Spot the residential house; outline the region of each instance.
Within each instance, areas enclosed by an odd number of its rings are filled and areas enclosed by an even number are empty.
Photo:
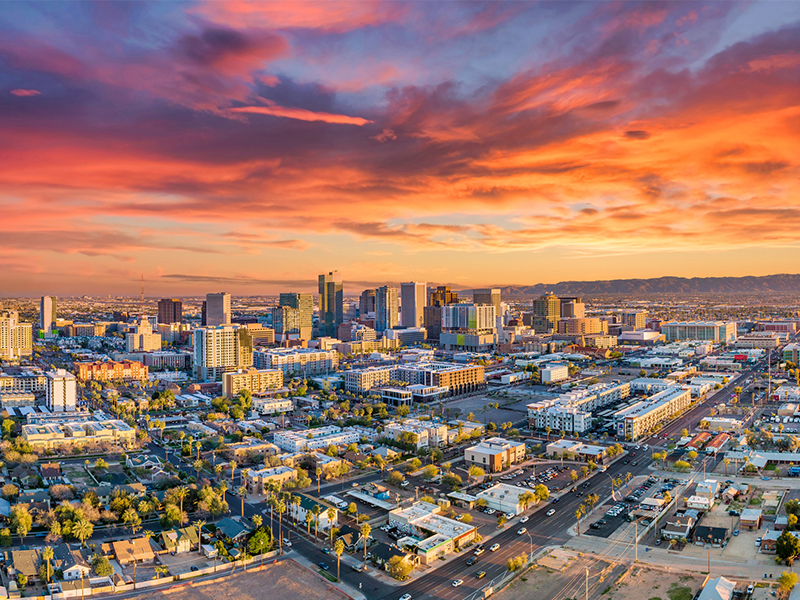
[[[775,554],[776,552],[777,538],[784,532],[776,530],[768,530],[763,534],[760,546],[760,552],[767,554]],[[794,532],[792,532],[793,536]]]
[[[96,494],[101,505],[105,506],[109,504],[111,500],[111,495],[114,488],[109,485],[102,485],[94,487],[88,487],[87,492],[92,492]]]
[[[392,449],[385,446],[380,446],[371,451],[370,454],[373,456],[381,456],[384,460],[389,461],[400,454],[398,452]]]
[[[369,455],[363,453],[351,451],[346,451],[343,458],[351,463],[356,464],[369,459]]]
[[[197,527],[187,527],[163,532],[162,531],[161,538],[162,544],[166,550],[174,554],[186,553],[192,551],[197,545],[198,542]]]
[[[138,482],[134,482],[134,483],[123,485],[118,486],[118,489],[131,495],[135,497],[144,497],[147,492],[147,488],[143,484]]]
[[[726,540],[728,530],[723,527],[698,526],[695,529],[692,540],[695,545],[702,545],[710,543],[713,547],[719,547]]]
[[[723,577],[717,577],[708,581],[697,598],[697,600],[731,600],[733,596],[736,585],[734,581],[729,580]]]
[[[49,510],[51,506],[51,498],[48,490],[37,490],[39,491],[22,493],[18,497],[17,504],[28,504],[30,512],[40,512]]]
[[[696,489],[694,495],[700,497],[707,498],[710,502],[712,506],[720,487],[720,482],[717,480],[707,479],[696,484]]]
[[[127,468],[160,468],[162,464],[161,459],[155,455],[139,454],[140,455],[127,456],[126,461]]]
[[[296,508],[297,514],[298,522],[304,525],[307,511],[313,511],[315,506],[319,506],[319,510],[318,531],[327,531],[331,526],[335,526],[338,521],[338,510],[328,504],[319,501],[309,496],[303,494],[299,494],[301,500],[300,505]],[[335,513],[332,522],[328,519],[327,512],[328,508],[334,508]]]
[[[90,553],[89,549],[72,548],[65,542],[54,547],[54,557],[52,563],[53,571],[60,570],[62,573],[62,578],[67,581],[79,579],[83,577],[89,577],[91,572]]]
[[[393,545],[386,544],[381,542],[371,547],[370,552],[372,556],[372,560],[378,565],[382,567],[386,570],[389,562],[393,557],[398,556],[409,563],[413,568],[419,564],[419,559],[416,555],[407,553]]]
[[[378,484],[372,483],[368,483],[363,485],[359,491],[372,497],[379,500],[389,500],[390,496],[389,490],[384,486]]]
[[[113,553],[120,565],[126,565],[134,563],[152,563],[155,557],[155,553],[148,539],[143,537],[112,542]]]
[[[691,538],[690,533],[696,522],[696,521],[693,517],[684,515],[674,515],[671,517],[667,517],[666,524],[662,529],[662,537],[669,539],[677,539],[684,538],[688,540]]]
[[[27,550],[13,550],[5,552],[5,562],[8,567],[8,575],[10,579],[16,579],[20,574],[24,574],[30,582],[38,581],[39,577],[39,569],[42,565],[41,553],[41,549],[29,549]]]
[[[752,530],[760,528],[762,520],[762,509],[747,508],[742,511],[740,518],[740,528],[745,529]]]
[[[343,524],[338,528],[339,532],[338,539],[341,539],[345,544],[346,550],[349,552],[354,552],[359,549],[363,549],[363,543],[361,539],[361,535],[359,530],[347,524]]]
[[[40,467],[41,475],[47,486],[51,485],[58,484],[63,482],[63,478],[60,463],[50,462],[52,463],[43,463]]]
[[[713,501],[705,497],[701,497],[696,495],[692,495],[686,500],[686,504],[688,508],[704,511],[709,511],[713,505]]]
[[[243,541],[254,527],[252,523],[248,520],[240,517],[225,517],[216,524],[218,536],[230,539],[234,543]]]

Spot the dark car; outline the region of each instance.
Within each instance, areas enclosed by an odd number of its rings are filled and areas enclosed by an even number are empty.
[[[199,570],[197,566],[193,565],[190,567],[190,571],[197,571]]]
[[[320,568],[326,571],[328,571],[330,567],[325,563],[323,562],[321,562],[317,564]]]
[[[466,561],[467,566],[471,566],[477,563],[478,561],[478,557],[476,556],[472,556]]]

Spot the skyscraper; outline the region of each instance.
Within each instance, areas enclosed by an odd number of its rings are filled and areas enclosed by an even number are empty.
[[[425,283],[415,282],[401,283],[401,325],[404,327],[421,327],[424,323],[424,319],[423,310],[426,305],[427,288]]]
[[[239,368],[253,366],[253,340],[246,327],[235,325],[222,326],[201,327],[194,330],[194,367],[196,376],[204,381],[219,380],[223,373],[235,370]]]
[[[0,313],[0,360],[18,360],[32,355],[33,347],[32,324],[19,322],[18,312],[13,311]]]
[[[548,294],[532,301],[532,312],[533,316],[531,325],[535,332],[540,333],[551,333],[557,331],[557,325],[561,315],[561,300],[552,294]]]
[[[41,298],[40,311],[40,328],[46,332],[44,333],[50,333],[55,326],[57,319],[57,298],[54,296],[44,296]]]
[[[279,299],[279,306],[292,308],[298,310],[298,316],[297,333],[301,339],[310,339],[312,334],[313,324],[313,295],[310,293],[281,293]]]
[[[480,305],[493,305],[495,308],[495,316],[502,316],[501,301],[501,290],[498,288],[493,288],[491,289],[477,289],[473,290],[473,304]]]
[[[365,318],[370,312],[375,313],[375,299],[376,293],[375,289],[365,289],[360,296],[359,309],[359,317]]]
[[[438,286],[435,291],[431,292],[429,296],[429,305],[423,308],[424,321],[424,325],[427,331],[427,336],[430,341],[437,341],[440,339],[440,335],[442,328],[442,312],[441,307],[458,303],[458,294],[451,291],[449,286]]]
[[[182,321],[182,302],[178,299],[170,299],[164,298],[158,301],[158,323],[164,324],[181,323]]]
[[[331,273],[319,275],[318,281],[319,299],[319,335],[322,337],[335,337],[338,331],[338,327],[343,321],[343,286],[341,274],[337,271],[329,272]]]
[[[398,290],[395,288],[384,286],[376,289],[376,331],[381,333],[398,325],[399,321],[399,311]]]
[[[451,292],[450,287],[448,286],[438,286],[435,291],[431,292],[430,295],[429,306],[443,306],[451,304],[458,303],[458,296],[457,292]]]
[[[231,325],[231,294],[223,292],[220,293],[209,293],[206,297],[206,326]]]
[[[299,309],[284,305],[273,307],[270,310],[272,317],[272,324],[276,337],[280,341],[285,341],[288,339],[308,339],[308,337],[301,336],[301,326],[300,324],[301,318]]]

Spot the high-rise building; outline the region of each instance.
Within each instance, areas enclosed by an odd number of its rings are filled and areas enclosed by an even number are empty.
[[[333,271],[326,274],[322,274],[318,276],[319,304],[319,333],[320,337],[333,337],[337,334],[338,327],[343,321],[343,286],[341,274],[337,271]]]
[[[443,306],[458,303],[458,296],[457,292],[451,292],[450,287],[448,286],[438,286],[435,291],[431,292],[428,305],[431,306]]]
[[[532,320],[531,325],[536,333],[551,333],[557,331],[557,325],[561,315],[561,300],[552,294],[548,294],[532,301]]]
[[[204,381],[212,381],[219,380],[223,373],[236,370],[240,368],[252,366],[253,362],[253,341],[247,327],[235,325],[203,327],[194,330],[194,365],[196,377]]]
[[[360,296],[359,309],[359,317],[364,318],[370,313],[375,313],[375,307],[376,289],[365,289]]]
[[[0,313],[0,360],[18,360],[32,355],[33,351],[33,345],[32,324],[19,322],[18,312],[12,311]]]
[[[621,314],[621,322],[638,330],[646,328],[648,313],[645,309],[642,311],[626,311]]]
[[[158,301],[158,323],[164,324],[181,323],[182,321],[182,302],[178,299],[170,299],[164,298]]]
[[[41,298],[40,309],[40,328],[46,332],[44,333],[50,333],[55,326],[57,319],[57,298],[54,296],[44,296]]]
[[[477,289],[473,290],[473,304],[478,305],[493,305],[495,308],[495,312],[496,316],[500,316],[502,314],[501,303],[501,290],[498,288],[494,288],[490,289]]]
[[[313,325],[313,311],[314,307],[313,296],[311,293],[281,293],[279,299],[279,306],[292,308],[298,311],[298,316],[297,332],[299,339],[310,339],[312,335]]]
[[[212,327],[222,325],[230,325],[232,316],[231,311],[231,296],[229,293],[221,292],[219,293],[210,293],[206,295],[206,326]]]
[[[76,410],[77,380],[75,376],[63,369],[60,369],[46,373],[47,379],[46,400],[48,408],[53,412],[70,412]]]
[[[272,317],[272,324],[275,334],[279,341],[285,341],[289,339],[309,339],[301,337],[300,312],[298,309],[283,305],[284,306],[272,307],[270,310]]]
[[[560,313],[561,318],[585,318],[585,305],[580,297],[560,297]]]
[[[418,282],[401,283],[401,325],[404,327],[421,327],[424,323],[424,307],[426,306],[427,294],[426,284]]]
[[[455,304],[442,307],[442,329],[453,331],[483,331],[492,330],[496,328],[495,310],[493,305],[459,304]]]
[[[399,310],[398,289],[386,286],[382,286],[376,290],[376,331],[381,332],[391,329],[399,324]]]

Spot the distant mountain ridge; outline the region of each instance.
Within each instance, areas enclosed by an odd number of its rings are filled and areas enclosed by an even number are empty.
[[[776,274],[765,276],[722,277],[699,277],[693,278],[671,277],[663,277],[648,279],[630,279],[587,281],[565,281],[553,284],[537,284],[529,286],[500,286],[502,297],[513,298],[537,296],[547,293],[553,293],[557,295],[583,295],[587,296],[603,294],[647,294],[669,293],[679,294],[783,292],[800,292],[800,274]]]

